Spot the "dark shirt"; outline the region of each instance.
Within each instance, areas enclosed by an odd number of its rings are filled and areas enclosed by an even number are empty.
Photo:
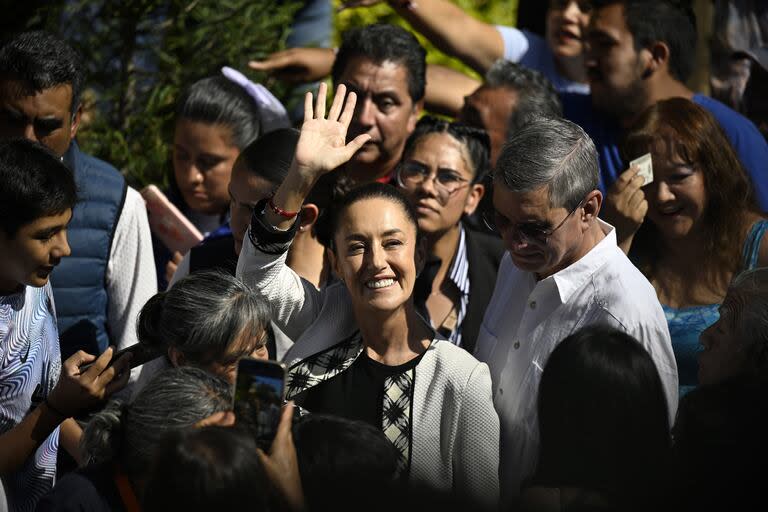
[[[119,491],[115,483],[112,466],[108,464],[99,464],[86,467],[66,475],[56,483],[52,490],[38,502],[36,512],[76,512],[122,512],[126,510],[120,497]]]
[[[389,366],[370,359],[364,350],[347,370],[307,390],[296,397],[296,403],[312,413],[330,414],[353,420],[360,420],[381,429],[385,379],[389,377],[401,374],[411,370],[420,362],[423,354],[402,365],[396,366]]]

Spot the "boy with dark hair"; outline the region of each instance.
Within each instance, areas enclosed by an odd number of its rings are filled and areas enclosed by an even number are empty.
[[[19,137],[42,143],[54,152],[74,173],[80,199],[74,210],[68,232],[73,254],[52,275],[54,295],[59,306],[58,328],[61,334],[61,350],[65,358],[81,349],[93,353],[102,353],[111,343],[122,348],[136,343],[135,320],[142,306],[157,290],[150,234],[145,205],[138,192],[127,186],[123,175],[110,165],[82,152],[74,140],[80,123],[84,70],[78,55],[64,40],[47,32],[37,31],[17,35],[0,48],[0,139]]]
[[[99,358],[80,351],[61,365],[54,303],[48,278],[53,269],[70,251],[67,241],[67,229],[77,197],[75,183],[71,172],[48,150],[37,143],[19,139],[0,143],[0,281],[0,436],[0,471],[11,511],[33,510],[37,500],[52,487],[55,477],[60,423],[62,443],[76,457],[80,431],[70,416],[93,405],[127,383],[129,357],[123,357],[107,370],[113,352],[110,348]],[[81,372],[80,366],[92,362],[93,366]]]

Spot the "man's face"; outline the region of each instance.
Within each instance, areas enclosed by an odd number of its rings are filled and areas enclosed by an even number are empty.
[[[67,84],[55,86],[39,92],[32,90],[21,81],[10,79],[0,79],[0,138],[20,137],[39,142],[61,157],[66,152],[76,133],[80,115],[73,117],[71,112],[72,90],[71,85]]]
[[[637,114],[646,106],[648,96],[646,80],[644,76],[650,53],[646,50],[636,52],[633,37],[626,24],[623,6],[619,4],[612,4],[594,11],[587,34],[587,55],[586,62],[593,103],[596,109],[618,118],[630,117]]]
[[[464,99],[464,105],[458,119],[462,123],[478,128],[485,129],[489,136],[491,144],[491,165],[495,166],[498,156],[507,138],[510,118],[516,106],[518,97],[517,92],[509,88],[503,87],[494,88],[486,86],[481,86]]]
[[[339,84],[345,84],[349,91],[353,91],[358,95],[355,113],[348,135],[349,141],[361,134],[368,133],[372,138],[355,155],[352,160],[352,167],[363,171],[352,171],[354,180],[364,182],[387,176],[399,160],[406,140],[414,129],[422,104],[413,102],[408,90],[408,70],[402,65],[390,61],[386,61],[378,64],[362,56],[350,58],[339,80]]]
[[[574,256],[579,250],[582,240],[581,213],[582,209],[578,208],[572,213],[563,207],[554,208],[550,206],[548,187],[544,186],[528,192],[513,192],[498,178],[493,186],[493,203],[495,211],[496,225],[515,266],[525,271],[533,272],[541,279],[553,274],[566,267],[578,258]],[[528,236],[538,231],[541,235]]]
[[[47,283],[50,274],[63,257],[68,256],[71,251],[67,242],[66,229],[72,215],[71,208],[59,214],[42,217],[32,222],[22,226],[12,238],[0,231],[0,293],[6,293],[14,291],[21,285],[41,287]]]

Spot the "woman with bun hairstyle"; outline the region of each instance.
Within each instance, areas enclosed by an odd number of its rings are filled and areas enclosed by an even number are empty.
[[[234,416],[231,412],[231,396],[228,382],[197,368],[172,368],[161,373],[127,404],[114,399],[101,411],[92,417],[85,429],[82,442],[86,463],[84,467],[63,477],[37,506],[37,511],[89,511],[139,510],[146,478],[150,471],[155,454],[166,434],[204,424],[233,424]]]
[[[137,328],[139,343],[151,347],[163,356],[144,365],[134,390],[134,395],[142,388],[160,371],[169,367],[194,366],[203,369],[234,383],[237,362],[242,357],[268,358],[270,335],[268,306],[246,285],[231,275],[214,271],[206,271],[193,274],[181,280],[168,291],[159,293],[149,300],[140,313]]]
[[[229,233],[227,218],[229,202],[228,187],[233,166],[241,151],[251,142],[267,132],[290,125],[283,106],[262,85],[251,82],[236,70],[224,67],[221,75],[204,78],[190,85],[182,94],[177,104],[172,151],[173,172],[170,177],[169,200],[176,205],[205,236],[215,238]],[[177,253],[172,255],[158,240],[154,240],[155,256],[161,289],[165,289],[167,282],[173,274],[183,255]]]

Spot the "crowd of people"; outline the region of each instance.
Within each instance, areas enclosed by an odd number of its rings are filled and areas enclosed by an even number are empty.
[[[544,34],[479,22],[448,0],[388,0],[388,4],[417,31],[484,77],[483,82],[425,62],[426,52],[413,33],[393,24],[374,24],[348,30],[337,49],[293,48],[250,63],[252,68],[319,84],[304,96],[302,121],[294,127],[284,106],[265,88],[230,68],[191,84],[177,100],[167,198],[205,237],[185,254],[168,249],[151,227],[143,199],[118,170],[77,147],[86,82],[80,57],[62,37],[42,31],[13,34],[0,48],[0,511],[287,510],[560,510],[689,510],[759,503],[768,418],[768,294],[768,143],[739,100],[729,106],[688,88],[697,36],[697,21],[687,0],[549,0]],[[264,414],[240,403],[235,389],[242,360],[278,361],[284,370],[282,407],[272,440],[261,437]],[[753,57],[756,80],[765,47],[736,51],[734,58]],[[352,0],[344,6],[364,8],[380,0]]]

